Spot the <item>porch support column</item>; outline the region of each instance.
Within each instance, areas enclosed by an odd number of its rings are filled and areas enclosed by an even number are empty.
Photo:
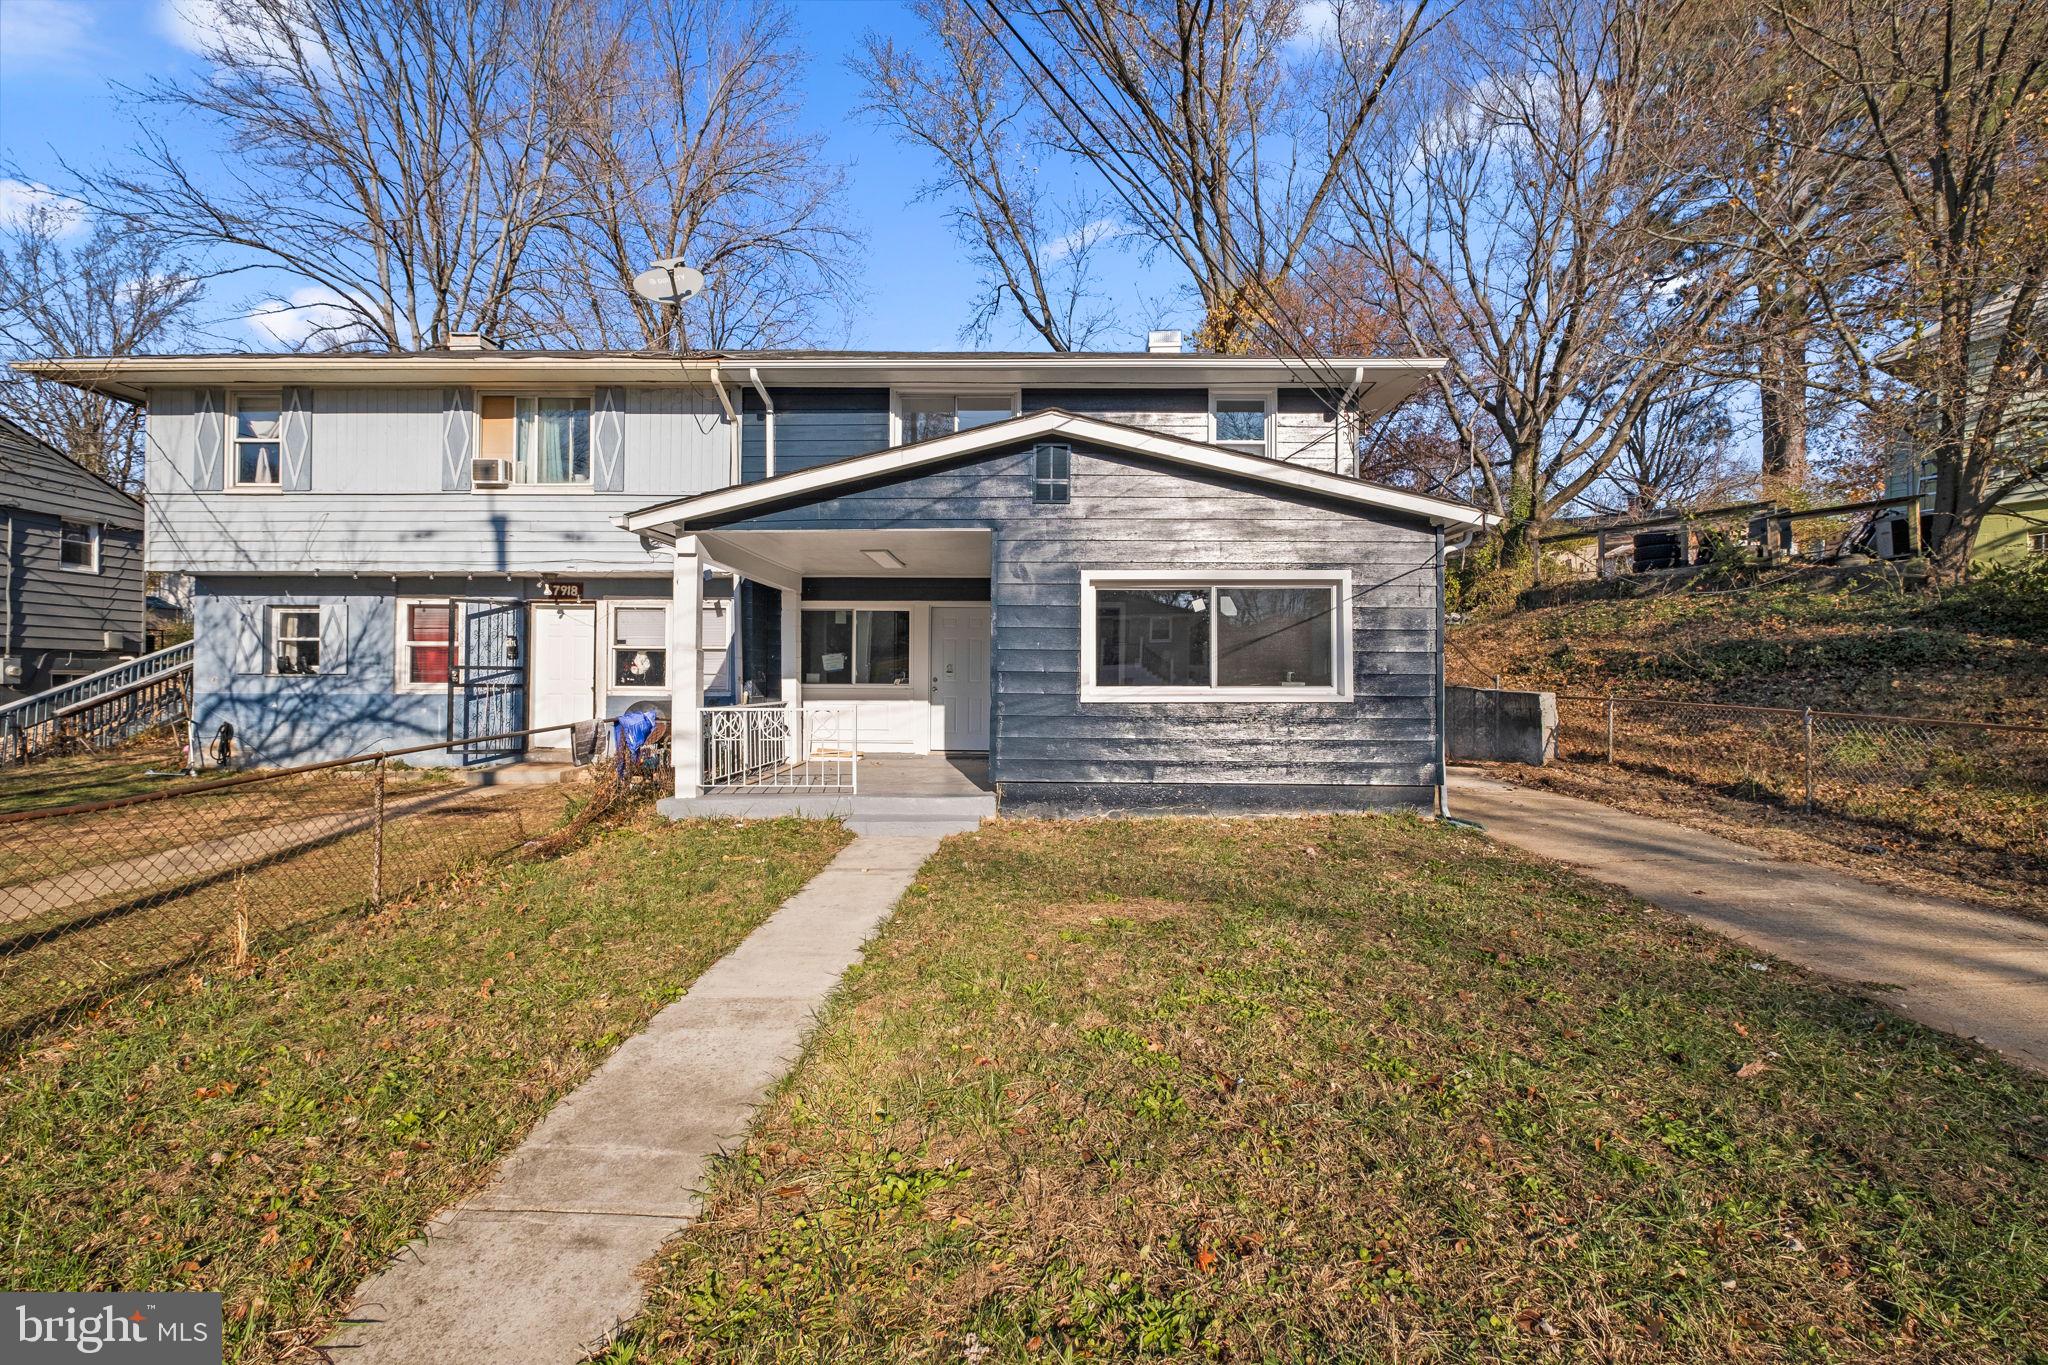
[[[675,796],[687,799],[704,795],[701,709],[703,701],[701,645],[702,641],[703,566],[696,537],[682,536],[675,541],[670,639],[672,761],[675,775]]]
[[[779,649],[781,664],[780,696],[788,712],[789,731],[793,747],[801,742],[802,730],[801,660],[801,591],[785,587],[780,589]],[[793,751],[789,756],[792,761],[803,757]]]

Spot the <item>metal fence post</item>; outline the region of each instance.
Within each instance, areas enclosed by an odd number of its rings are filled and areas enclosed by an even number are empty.
[[[1611,692],[1606,699],[1606,762],[1611,765],[1614,761],[1615,747],[1616,702]]]
[[[1810,706],[1803,709],[1804,784],[1805,788],[1804,809],[1806,813],[1812,813],[1814,802],[1814,747],[1813,712]]]
[[[374,762],[373,873],[373,904],[379,909],[383,908],[384,895],[386,771],[384,758],[380,755]]]

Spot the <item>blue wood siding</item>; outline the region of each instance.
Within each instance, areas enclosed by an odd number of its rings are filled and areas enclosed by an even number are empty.
[[[774,405],[774,474],[785,474],[886,448],[890,442],[890,402],[887,388],[802,387],[770,389]],[[743,392],[742,447],[742,480],[751,483],[767,477],[767,451],[760,396],[750,389]]]
[[[978,528],[992,531],[993,671],[992,778],[1012,795],[1118,784],[1151,789],[1176,802],[1209,787],[1261,788],[1274,794],[1323,787],[1376,787],[1388,801],[1419,802],[1437,781],[1439,603],[1435,528],[1391,514],[1352,511],[1215,477],[1199,477],[1128,456],[1075,446],[1072,502],[1059,506],[1031,502],[1031,451],[1024,446],[902,481],[733,522],[723,529]],[[1353,695],[1347,700],[1297,703],[1080,703],[1081,572],[1127,569],[1212,573],[1239,570],[1352,570]]]

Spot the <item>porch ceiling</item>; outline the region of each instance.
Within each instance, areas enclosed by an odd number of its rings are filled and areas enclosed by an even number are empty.
[[[756,530],[703,532],[697,538],[711,560],[761,581],[776,582],[778,577],[860,576],[865,577],[988,577],[991,571],[991,532],[974,529],[889,530]],[[900,568],[868,556],[868,550],[885,551],[902,561]]]

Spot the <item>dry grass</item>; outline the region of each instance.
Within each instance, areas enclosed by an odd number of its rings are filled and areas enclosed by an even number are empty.
[[[675,825],[645,812],[555,860],[482,867],[378,915],[351,914],[252,943],[242,964],[225,957],[105,1003],[92,1019],[46,1035],[0,1075],[0,1282],[15,1290],[213,1290],[226,1296],[229,1360],[304,1358],[359,1282],[404,1246],[436,1211],[475,1189],[541,1114],[827,862],[848,837],[837,825],[790,822]]]
[[[1446,827],[1353,817],[1239,822],[1007,823],[947,842],[837,999],[805,1059],[715,1181],[709,1211],[661,1260],[650,1307],[604,1361],[1380,1360],[2010,1361],[2048,1352],[2039,1294],[2048,1270],[2048,1084],[1857,997],[1587,883]]]

